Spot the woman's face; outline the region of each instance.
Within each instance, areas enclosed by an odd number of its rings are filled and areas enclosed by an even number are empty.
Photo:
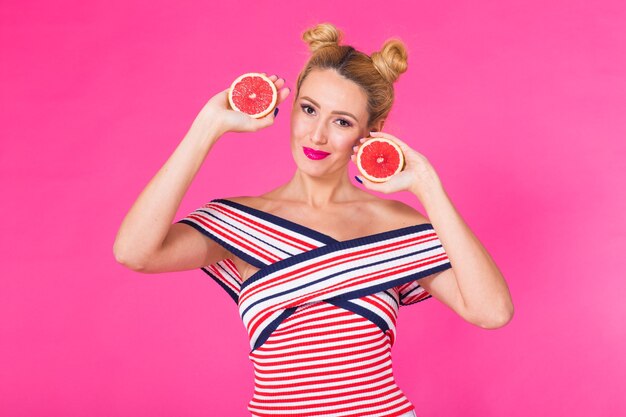
[[[291,146],[294,159],[299,169],[313,176],[323,176],[343,171],[347,165],[353,152],[353,146],[358,143],[358,139],[367,135],[368,130],[367,95],[356,83],[341,76],[334,70],[312,70],[302,83],[299,94],[295,99],[291,115]]]

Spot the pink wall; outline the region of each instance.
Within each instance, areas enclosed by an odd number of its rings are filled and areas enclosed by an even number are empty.
[[[117,228],[135,198],[172,152],[205,102],[242,72],[261,71],[282,75],[291,87],[308,54],[299,33],[315,22],[331,21],[346,32],[346,41],[371,54],[391,35],[404,39],[409,49],[409,69],[397,84],[397,104],[386,129],[428,157],[464,218],[493,255],[509,283],[516,307],[515,318],[503,329],[485,330],[465,322],[435,299],[400,311],[399,337],[393,351],[397,381],[423,417],[625,416],[622,392],[626,367],[625,289],[626,203],[624,188],[626,152],[626,6],[623,1],[494,1],[394,2],[394,8],[379,9],[381,2],[230,2],[185,1],[176,8],[172,2],[137,1],[59,2],[4,0],[0,3],[1,98],[0,121],[1,234],[2,274],[0,292],[0,416],[244,416],[253,385],[247,337],[233,301],[200,271],[145,276],[125,269],[113,259],[112,246]],[[275,127],[253,134],[227,134],[215,147],[181,205],[179,218],[212,198],[263,193],[287,180],[294,169],[288,146],[290,100],[282,106]],[[277,166],[254,156],[268,147],[287,163]],[[415,198],[404,194],[393,196],[421,208]]]

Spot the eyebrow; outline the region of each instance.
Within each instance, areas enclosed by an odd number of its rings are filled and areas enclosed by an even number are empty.
[[[352,114],[348,112],[342,111],[332,111],[331,114],[337,114],[350,116],[352,118],[356,121],[358,121],[358,119]],[[316,101],[307,96],[303,96],[302,99],[305,99],[313,103],[315,106],[320,107],[321,107]]]

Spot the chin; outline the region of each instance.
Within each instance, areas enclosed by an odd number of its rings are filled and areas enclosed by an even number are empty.
[[[347,173],[347,163],[343,168],[339,168],[335,165],[330,164],[326,165],[317,164],[317,165],[310,163],[313,162],[320,162],[318,161],[310,161],[305,156],[303,160],[296,160],[296,165],[299,171],[307,175],[308,176],[317,178],[332,177],[343,173],[343,174]]]

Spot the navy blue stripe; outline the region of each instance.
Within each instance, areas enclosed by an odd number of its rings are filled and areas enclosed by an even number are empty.
[[[257,209],[232,201],[224,199],[216,199],[211,201],[224,204],[245,212],[277,225],[304,235],[326,244],[337,242],[337,240],[327,235],[310,228],[283,218],[273,214]]]
[[[373,262],[366,264],[360,264],[355,267],[337,272],[333,274],[324,276],[317,280],[313,281],[309,281],[300,286],[277,293],[273,293],[250,304],[241,314],[242,319],[245,316],[249,309],[258,304],[270,299],[290,293],[330,279],[334,277],[365,268],[409,257],[439,248],[442,245],[438,245],[430,248],[412,252],[402,255]],[[393,284],[392,286],[386,286],[379,291],[367,292],[367,294],[372,294],[394,286]],[[265,270],[270,269],[270,267],[283,262],[282,260],[263,269]],[[249,278],[243,283],[242,288],[251,279]],[[309,254],[314,251],[310,251],[302,254],[303,255]],[[291,260],[295,257],[299,257],[302,255],[297,255],[287,260]]]
[[[186,219],[182,219],[176,223],[183,223],[189,225],[208,237],[220,244],[222,246],[248,263],[256,267],[261,269],[265,268],[267,264],[263,263],[257,258],[251,256],[226,242],[215,235],[201,226],[191,221]]]
[[[240,280],[236,278],[238,277],[233,276],[229,269],[225,268],[223,264],[219,262],[214,265],[217,267],[225,274],[229,276],[234,281],[237,286],[240,286],[239,281]]]
[[[326,302],[350,311],[363,317],[370,321],[376,325],[385,333],[389,328],[387,322],[381,317],[370,310],[364,307],[349,301],[332,298],[325,301]]]
[[[429,294],[429,295],[421,299],[419,299],[415,301],[408,303],[401,302],[402,307],[403,306],[406,306],[422,302],[427,300],[433,297],[433,296]]]
[[[398,300],[397,302],[396,297],[387,290],[383,291],[391,298],[396,306],[397,307],[399,307]]]
[[[238,306],[238,295],[220,279],[208,270],[207,269],[203,267],[202,270],[207,274],[223,288],[231,297],[235,302]]]
[[[401,293],[400,301],[401,299],[401,301],[406,298],[410,296],[413,292],[417,291],[417,290],[422,287],[417,287],[413,288],[407,292],[405,292]]]
[[[252,350],[254,350],[261,346],[269,337],[278,326],[288,317],[294,313],[297,309],[297,307],[292,307],[286,309],[270,323],[265,327],[259,335]]]
[[[292,256],[293,254],[275,246],[266,241],[261,239],[258,235],[254,235],[245,231],[240,228],[235,226],[227,221],[216,216],[215,214],[211,213],[209,209],[205,208],[202,208],[197,210],[202,212],[211,217],[217,222],[221,224],[226,226],[226,228],[232,231],[234,229],[238,231],[243,235],[246,235],[255,240],[262,242],[267,245],[279,251],[288,256]]]
[[[375,234],[370,235],[345,241],[340,241],[305,252],[293,256],[276,262],[265,267],[256,272],[242,283],[242,290],[251,284],[274,272],[314,258],[323,256],[329,253],[336,252],[347,249],[352,249],[360,246],[378,242],[419,232],[430,229],[434,230],[431,223],[424,223],[426,224],[415,225]]]
[[[441,271],[451,268],[451,265],[448,261],[447,263],[400,278],[369,287],[356,290],[342,294],[333,298],[342,299],[352,299],[359,298],[382,291],[385,289],[390,288],[410,282],[414,280],[417,280]]]

